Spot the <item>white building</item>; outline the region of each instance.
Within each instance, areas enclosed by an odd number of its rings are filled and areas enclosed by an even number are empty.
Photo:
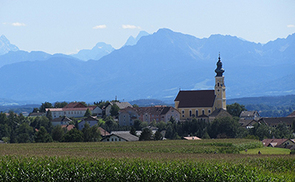
[[[69,103],[69,104],[62,108],[46,108],[46,112],[51,111],[53,120],[54,119],[57,118],[64,116],[77,118],[80,117],[84,117],[85,114],[87,109],[89,109],[93,115],[101,116],[102,114],[102,110],[97,106],[86,106],[78,102],[71,102],[73,103]]]

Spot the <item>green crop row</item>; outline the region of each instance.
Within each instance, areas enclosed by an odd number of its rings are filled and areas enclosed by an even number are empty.
[[[0,164],[0,181],[114,181],[202,181],[294,181],[294,172],[291,166],[295,166],[295,158],[280,158],[276,159],[268,158],[249,158],[233,161],[225,161],[221,162],[212,160],[204,162],[198,162],[183,160],[172,160],[168,161],[141,159],[113,159],[74,158],[62,157],[28,157],[2,156]]]

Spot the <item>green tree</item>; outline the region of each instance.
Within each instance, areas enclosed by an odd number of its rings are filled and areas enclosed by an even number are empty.
[[[48,102],[45,102],[44,104],[43,102],[39,109],[41,113],[42,112],[45,112],[46,110],[46,108],[53,108],[52,104]]]
[[[246,111],[246,109],[244,105],[241,105],[237,103],[232,103],[234,104],[228,105],[227,104],[226,108],[229,114],[231,114],[233,116],[239,117],[242,111]]]
[[[16,130],[16,141],[19,143],[26,143],[33,142],[33,128],[26,123],[23,123],[19,125],[19,126]],[[11,140],[11,137],[10,138]]]
[[[256,123],[255,125],[254,123],[254,128],[251,128],[250,131],[250,135],[253,135],[259,137],[259,140],[262,140],[266,138],[272,138],[273,129],[265,124]]]
[[[132,106],[133,108],[137,108],[140,107],[136,104],[133,104]]]
[[[229,117],[222,117],[224,118],[219,118],[214,120],[211,125],[210,127],[209,134],[211,137],[212,138],[223,137],[234,138],[237,136],[239,125],[239,123],[235,120]]]
[[[144,128],[142,131],[142,132],[139,138],[140,141],[144,141],[151,140],[152,135],[152,131],[148,128]]]
[[[205,133],[202,137],[202,139],[210,139],[210,137],[208,133],[206,131]]]
[[[92,115],[92,114],[89,108],[87,108],[86,113],[85,111],[84,117],[88,117]]]
[[[64,102],[66,101],[62,102],[55,102],[54,104],[54,108],[62,108],[68,104],[68,102]]]
[[[148,122],[145,121],[140,123],[140,127],[141,129],[147,127],[148,126]]]
[[[35,135],[34,139],[35,137],[35,142],[39,143],[43,143],[52,142],[53,140],[50,134],[46,131],[45,127],[41,126],[41,127],[38,132],[37,131]]]
[[[114,103],[111,107],[110,112],[111,116],[118,116],[120,108],[115,104]]]
[[[158,129],[155,133],[154,138],[156,140],[163,140],[163,137],[160,131]]]
[[[130,134],[135,135],[133,136],[137,136],[136,133],[136,129],[132,126],[130,130]]]
[[[161,121],[157,123],[156,126],[160,132],[161,131],[162,131],[166,129],[166,123],[163,121]]]
[[[52,139],[55,141],[61,142],[65,132],[63,128],[59,125],[56,125],[53,129],[51,135],[52,135]]]
[[[51,109],[49,109],[46,114],[46,117],[50,120],[48,121],[52,121],[52,112],[49,110]]]
[[[156,125],[156,120],[155,119],[151,121],[153,122],[150,122],[149,126],[155,127]]]
[[[106,129],[106,130],[110,132],[111,131],[115,129],[116,127],[117,129],[117,124],[114,120],[113,117],[110,116],[106,117],[105,121]]]
[[[83,140],[83,133],[77,129],[73,128],[75,129],[69,130],[71,131],[66,132],[63,138],[63,141],[66,142],[83,142],[84,138]]]
[[[98,129],[98,127],[99,126],[95,125],[91,127],[90,126],[88,123],[85,123],[84,128],[82,130],[83,135],[84,139],[84,142],[94,142],[99,141],[101,137],[100,138],[100,133]]]
[[[288,138],[288,139],[292,138],[292,133],[291,131],[285,123],[280,123],[275,129],[273,134],[275,137],[276,138]]]
[[[39,108],[33,108],[33,111],[31,112],[35,113],[40,112]]]
[[[137,120],[134,120],[134,124],[133,125],[136,130],[141,130],[142,129],[140,125],[141,125],[141,121],[139,119],[135,119]]]

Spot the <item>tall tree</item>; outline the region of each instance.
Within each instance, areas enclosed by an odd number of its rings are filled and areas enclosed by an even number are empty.
[[[54,104],[54,108],[62,108],[68,104],[68,103],[64,101],[65,102],[55,102]]]
[[[111,116],[118,116],[120,108],[115,104],[114,103],[111,107],[110,112]]]
[[[228,105],[226,107],[227,111],[233,116],[239,117],[242,111],[246,111],[246,109],[244,105],[241,105],[237,103],[232,103],[234,104]]]
[[[158,129],[155,133],[154,138],[156,140],[162,140],[163,138],[163,137],[160,131]]]
[[[151,140],[152,135],[152,131],[148,128],[144,128],[142,131],[142,132],[139,138],[140,141],[144,141]]]
[[[20,124],[18,128],[16,130],[16,139],[18,143],[26,143],[33,142],[33,128],[26,123],[21,123],[23,124]]]
[[[83,140],[83,133],[77,129],[75,129],[75,128],[67,132],[66,133],[63,138],[63,141],[66,142],[83,142],[84,138]]]
[[[46,110],[46,108],[53,108],[52,104],[48,102],[45,102],[44,104],[43,102],[39,109],[41,113],[42,112],[45,112]]]
[[[134,124],[133,125],[136,130],[141,130],[142,129],[140,125],[141,125],[141,121],[139,119],[135,119],[137,120],[134,120]]]
[[[53,140],[50,134],[46,131],[45,127],[41,126],[41,127],[38,132],[37,131],[35,135],[34,139],[35,137],[35,142],[40,143],[40,142],[43,143],[52,142]]]
[[[62,141],[63,136],[65,132],[61,126],[59,125],[58,125],[54,127],[51,134],[52,135],[52,139],[55,141],[60,141],[58,142]]]
[[[46,117],[50,120],[48,121],[52,121],[52,112],[49,110],[51,109],[49,109],[46,114]]]
[[[89,108],[87,108],[86,113],[85,111],[84,117],[88,117],[92,115],[92,114]]]
[[[130,134],[135,135],[133,136],[137,136],[136,133],[136,129],[132,126],[130,130]]]

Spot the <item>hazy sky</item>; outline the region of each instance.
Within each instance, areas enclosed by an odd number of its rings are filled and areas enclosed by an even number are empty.
[[[295,0],[287,0],[283,1],[271,0],[264,1],[258,0],[183,0],[103,0],[35,0],[0,0],[0,35],[4,35],[14,44],[22,50],[31,51],[44,51],[50,53],[74,53],[82,49],[90,49],[98,42],[104,42],[110,44],[115,48],[119,48],[125,43],[129,36],[135,36],[142,30],[152,33],[156,32],[159,28],[168,28],[174,31],[192,35],[199,38],[208,37],[212,34],[216,34],[231,35],[243,38],[250,41],[263,43],[280,38],[284,38],[295,32]]]

